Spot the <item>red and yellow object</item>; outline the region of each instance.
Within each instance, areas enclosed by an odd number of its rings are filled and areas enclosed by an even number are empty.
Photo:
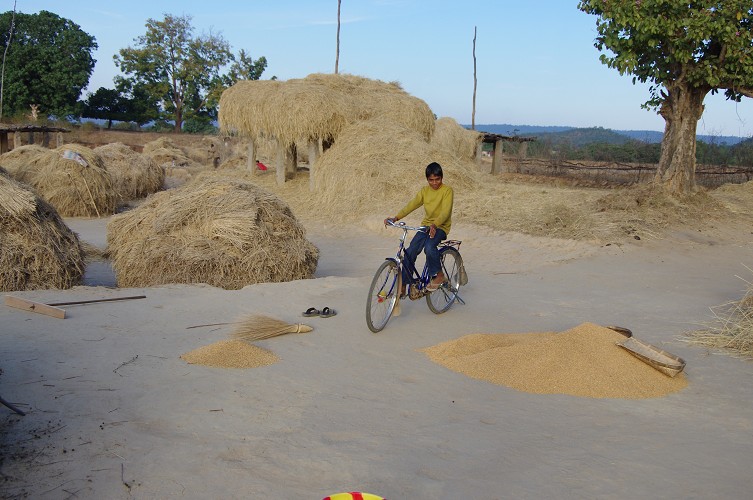
[[[323,500],[387,500],[382,497],[373,494],[362,492],[345,492],[331,495],[324,498]]]

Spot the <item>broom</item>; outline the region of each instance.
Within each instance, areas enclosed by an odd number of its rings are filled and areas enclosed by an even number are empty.
[[[237,322],[231,335],[231,338],[248,341],[253,341],[265,339],[289,333],[305,333],[313,331],[313,328],[307,325],[299,323],[295,324],[290,324],[278,319],[262,315],[248,315]]]

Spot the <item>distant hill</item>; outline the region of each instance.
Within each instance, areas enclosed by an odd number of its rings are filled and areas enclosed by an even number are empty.
[[[580,128],[565,126],[538,126],[503,124],[478,124],[475,128],[480,131],[509,136],[541,136],[548,135],[555,142],[569,141],[575,146],[596,142],[601,142],[613,144],[620,144],[632,139],[650,143],[661,143],[663,132],[644,130],[613,130],[600,127]],[[722,136],[698,135],[698,140],[708,143],[734,145],[747,139],[742,137],[732,136]],[[470,128],[469,124],[464,127]]]

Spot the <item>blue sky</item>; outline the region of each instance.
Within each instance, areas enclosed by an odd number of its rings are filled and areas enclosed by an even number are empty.
[[[449,116],[464,124],[471,124],[473,87],[473,33],[477,27],[476,57],[477,77],[476,124],[558,125],[617,129],[664,130],[664,120],[639,106],[648,99],[647,85],[633,85],[631,79],[601,64],[593,44],[596,18],[578,11],[577,0],[540,0],[534,3],[517,0],[491,0],[484,2],[437,0],[342,0],[339,71],[385,81],[399,81],[407,92],[426,101],[438,117]],[[242,48],[254,58],[265,55],[269,64],[262,78],[297,79],[316,72],[334,73],[336,49],[337,0],[255,0],[235,1],[151,0],[108,1],[102,0],[17,0],[17,10],[26,13],[48,10],[77,23],[86,32],[95,37],[99,47],[94,56],[97,62],[88,90],[113,86],[113,78],[118,72],[111,59],[119,49],[134,45],[134,39],[144,33],[147,18],[162,19],[165,13],[191,16],[195,33],[220,32],[236,53]],[[706,110],[698,126],[698,134],[753,136],[753,99],[738,104],[710,94],[705,100]],[[13,10],[13,0],[2,0],[3,10]]]

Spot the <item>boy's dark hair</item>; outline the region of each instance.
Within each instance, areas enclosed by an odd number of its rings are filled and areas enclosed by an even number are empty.
[[[431,162],[433,163],[428,164],[425,171],[426,178],[432,175],[437,175],[435,176],[443,177],[443,173],[442,168],[440,164],[436,162]]]

